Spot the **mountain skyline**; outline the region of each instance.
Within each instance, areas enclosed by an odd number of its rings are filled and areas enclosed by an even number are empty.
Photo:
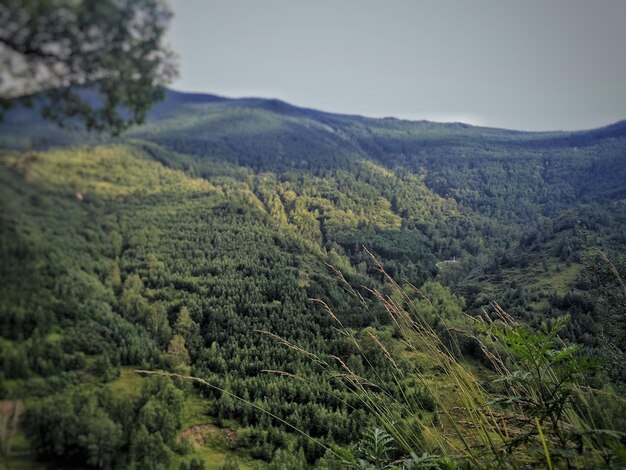
[[[619,59],[626,37],[622,19],[626,18],[626,3],[607,0],[598,5],[585,2],[560,0],[546,3],[480,1],[471,3],[423,1],[418,2],[396,1],[383,4],[372,2],[320,2],[301,4],[276,0],[261,3],[244,1],[227,2],[170,1],[174,14],[168,41],[180,55],[181,75],[173,87],[186,91],[205,92],[211,91],[230,96],[256,96],[273,97],[305,106],[340,113],[354,113],[372,117],[392,116],[403,119],[441,121],[460,121],[479,125],[526,130],[576,130],[602,126],[623,118],[626,107],[626,65]]]
[[[260,101],[271,102],[302,110],[307,110],[332,115],[377,120],[394,120],[415,123],[421,122],[446,125],[447,124],[461,124],[472,127],[508,131],[512,131],[531,134],[552,133],[571,133],[592,131],[626,123],[626,110],[623,116],[599,125],[576,129],[568,129],[560,128],[540,130],[528,130],[511,127],[503,127],[476,122],[471,116],[457,115],[457,119],[450,115],[450,120],[443,120],[445,116],[441,114],[442,120],[436,118],[422,118],[400,117],[392,115],[380,116],[371,116],[347,110],[341,112],[308,106],[271,96],[249,95],[236,96],[216,93],[209,91],[190,91],[168,86],[167,93],[177,94],[191,99],[196,98],[200,100],[209,99],[232,101]]]

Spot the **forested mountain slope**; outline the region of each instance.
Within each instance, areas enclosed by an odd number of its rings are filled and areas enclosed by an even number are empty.
[[[368,287],[392,294],[364,248],[371,250],[391,277],[424,289],[433,305],[445,306],[456,325],[465,325],[461,310],[476,315],[496,300],[519,320],[537,325],[564,312],[573,315],[565,339],[583,343],[588,353],[614,363],[601,369],[616,381],[624,380],[619,365],[626,347],[619,276],[625,278],[626,121],[592,131],[531,133],[468,126],[335,115],[265,99],[230,99],[169,91],[166,100],[153,109],[146,124],[115,140],[51,128],[28,110],[15,110],[1,126],[0,213],[0,356],[3,366],[0,391],[11,406],[24,402],[26,408],[18,434],[3,433],[5,449],[32,452],[61,466],[79,464],[102,468],[163,463],[173,468],[201,459],[211,468],[219,468],[227,454],[245,465],[279,464],[291,454],[291,468],[319,462],[329,445],[349,446],[359,440],[368,421],[360,403],[339,380],[330,380],[310,357],[276,342],[270,332],[322,357],[340,356],[350,369],[365,376],[373,372],[397,394],[403,390],[429,404],[428,392],[414,382],[394,383],[381,352],[369,349],[366,358],[335,327],[334,319],[313,298],[324,300],[355,336],[366,338],[373,331],[392,331],[385,308],[371,299]],[[136,368],[191,374],[211,384],[194,387],[182,381],[142,378],[131,371]],[[473,344],[461,352],[481,374],[487,373]],[[336,267],[360,293],[361,297],[337,279]],[[181,434],[199,434],[193,445],[181,443]],[[297,433],[290,424],[323,443],[323,447]],[[307,380],[285,379],[284,372]],[[23,464],[33,465],[34,453]]]

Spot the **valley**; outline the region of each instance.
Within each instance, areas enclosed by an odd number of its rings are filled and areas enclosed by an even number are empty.
[[[259,468],[344,468],[381,426],[363,398],[357,376],[378,386],[390,398],[405,397],[416,409],[396,411],[407,428],[420,429],[420,454],[448,457],[456,466],[471,460],[457,436],[444,445],[436,433],[450,423],[464,385],[500,393],[495,367],[478,345],[490,335],[472,323],[483,315],[499,316],[500,307],[531,331],[549,331],[569,314],[559,333],[559,347],[581,346],[575,351],[595,364],[584,376],[589,385],[611,397],[594,418],[612,432],[597,441],[623,450],[626,313],[626,121],[590,131],[533,133],[422,121],[417,122],[332,114],[265,99],[233,99],[168,91],[166,99],[152,109],[145,124],[115,138],[57,129],[22,108],[12,111],[0,125],[0,361],[0,399],[25,403],[19,430],[3,442],[2,466],[27,469],[39,461],[41,468],[202,468]],[[411,347],[425,339],[396,321],[406,309],[442,339],[421,350]],[[599,454],[576,455],[569,441],[553,458],[600,465]],[[516,452],[528,453],[527,465],[537,465],[544,458],[539,440],[528,440]],[[141,376],[136,369],[198,377],[205,384],[168,376]],[[457,374],[433,350],[447,350],[465,373]],[[406,447],[388,451],[388,460],[406,458]],[[473,424],[458,416],[459,428],[470,434]]]

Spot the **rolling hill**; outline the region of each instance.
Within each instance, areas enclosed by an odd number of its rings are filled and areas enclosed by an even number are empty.
[[[243,465],[265,465],[292,449],[300,465],[318,463],[326,451],[285,424],[290,423],[326,445],[348,446],[360,439],[369,419],[348,388],[329,379],[314,360],[271,339],[271,333],[322,357],[340,356],[357,374],[368,375],[368,364],[383,369],[378,378],[392,384],[380,353],[363,358],[334,326],[333,319],[313,298],[323,300],[355,336],[392,329],[385,309],[368,294],[372,288],[393,296],[385,278],[364,248],[372,252],[390,276],[442,297],[442,303],[476,316],[496,300],[523,322],[536,326],[565,312],[573,316],[564,339],[583,344],[587,352],[603,360],[623,361],[626,348],[619,278],[626,276],[626,121],[590,131],[530,133],[473,126],[337,115],[258,98],[235,99],[171,91],[151,112],[145,124],[116,139],[53,128],[27,109],[14,110],[0,126],[0,253],[0,359],[3,363],[0,390],[7,404],[25,403],[22,425],[2,437],[5,450],[30,453],[21,463],[32,466],[34,453],[59,465],[119,466],[165,463],[172,468],[201,458],[213,469],[235,455]],[[172,380],[141,378],[132,369],[164,370],[203,378],[209,385],[195,387]],[[462,355],[482,374],[486,369],[471,344]],[[624,379],[620,362],[602,368],[617,383]],[[181,443],[180,435],[201,434],[194,444]],[[268,370],[307,378],[289,381]],[[336,270],[361,293],[346,287]],[[18,465],[21,458],[4,456],[7,462]],[[98,445],[103,436],[112,436],[107,446]]]

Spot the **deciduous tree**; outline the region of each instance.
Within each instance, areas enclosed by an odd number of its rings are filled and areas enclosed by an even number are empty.
[[[20,102],[27,105],[36,104],[44,117],[64,125],[84,124],[87,129],[106,131],[116,134],[133,124],[143,122],[147,110],[164,95],[163,86],[171,82],[177,72],[173,53],[163,45],[163,36],[172,14],[162,0],[7,0],[0,3],[0,57],[2,62],[0,77],[0,110],[5,110]]]

